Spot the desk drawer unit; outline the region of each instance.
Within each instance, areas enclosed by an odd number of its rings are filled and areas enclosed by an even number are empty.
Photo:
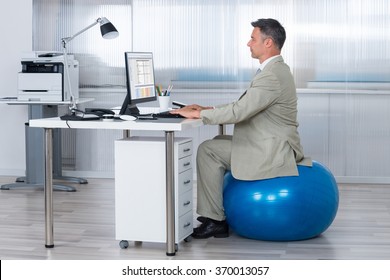
[[[158,242],[166,242],[166,208],[165,139],[160,137],[132,137],[128,139],[123,139],[115,141],[115,199],[116,239],[122,242],[133,241]],[[176,137],[174,145],[175,185],[175,244],[191,235],[193,227],[193,197],[192,140],[188,138],[180,138]]]

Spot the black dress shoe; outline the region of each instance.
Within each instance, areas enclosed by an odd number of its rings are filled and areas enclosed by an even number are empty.
[[[221,238],[225,238],[229,236],[229,229],[228,225],[226,221],[216,221],[209,218],[203,217],[202,218],[203,222],[199,227],[195,228],[193,232],[192,237],[196,239],[205,239],[210,237]]]
[[[206,222],[209,218],[203,216],[199,216],[198,215],[197,220],[202,223]]]

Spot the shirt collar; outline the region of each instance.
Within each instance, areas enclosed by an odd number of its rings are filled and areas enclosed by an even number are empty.
[[[277,55],[275,56],[270,57],[267,59],[262,63],[260,63],[260,67],[259,67],[262,71],[268,63],[273,59],[282,55]]]

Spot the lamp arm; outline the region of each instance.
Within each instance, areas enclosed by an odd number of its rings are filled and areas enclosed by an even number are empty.
[[[76,37],[83,33],[97,24],[100,23],[103,25],[109,23],[110,23],[109,29],[111,29],[110,32],[115,31],[116,33],[116,37],[118,33],[113,25],[104,17],[103,18],[99,18],[97,19],[91,24],[73,35],[69,37],[65,37],[61,39],[63,51],[65,74],[66,78],[66,82],[68,86],[70,100],[69,109],[73,114],[76,110],[77,112],[76,104],[77,102],[72,92],[72,87],[70,79],[69,66],[68,62],[67,47],[66,48],[67,43],[71,41]],[[102,32],[101,30],[103,38],[104,36],[108,30],[103,34],[103,30]]]
[[[61,39],[63,49],[64,63],[66,82],[68,85],[69,95],[70,99],[69,110],[73,113],[75,109],[76,111],[76,101],[74,95],[73,97],[72,87],[69,74],[69,70],[67,51],[66,44],[71,41],[76,37],[83,33],[97,24],[103,19],[99,18],[94,21],[93,23],[76,33],[70,37],[66,37]]]
[[[97,24],[103,19],[99,18],[97,19],[96,19],[94,23],[93,23],[76,33],[70,37],[66,37],[61,39],[63,46],[65,43],[65,45],[76,37],[83,33]]]
[[[76,101],[72,91],[72,87],[70,79],[69,67],[68,60],[66,45],[67,44],[63,42],[63,48],[64,66],[66,79],[65,83],[66,82],[68,86],[69,95],[70,99],[69,109],[72,114],[77,107],[76,104]]]

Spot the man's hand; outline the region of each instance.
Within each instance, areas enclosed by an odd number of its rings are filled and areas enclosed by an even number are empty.
[[[194,119],[199,119],[200,117],[200,112],[203,110],[211,109],[214,107],[206,107],[195,104],[192,104],[179,109],[177,109],[170,111],[170,113],[175,114],[179,114],[185,117],[185,118]]]

